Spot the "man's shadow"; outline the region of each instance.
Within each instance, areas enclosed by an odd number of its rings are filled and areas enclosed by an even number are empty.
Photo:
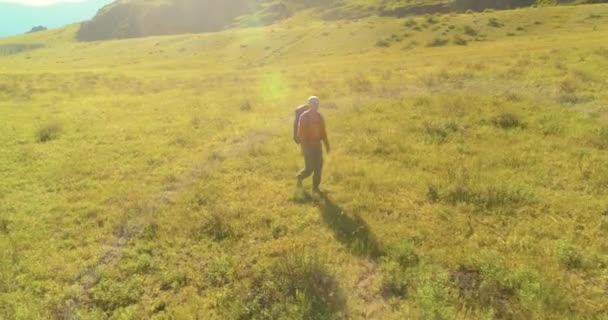
[[[349,249],[349,251],[355,255],[368,257],[374,259],[382,255],[382,250],[375,236],[372,232],[368,224],[357,214],[349,214],[340,206],[333,201],[326,193],[322,193],[312,196],[306,192],[305,197],[316,205],[319,209],[321,213],[323,221],[332,231],[336,239]]]

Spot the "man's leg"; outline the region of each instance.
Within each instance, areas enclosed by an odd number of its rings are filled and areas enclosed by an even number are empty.
[[[318,192],[320,192],[319,188],[322,178],[323,162],[323,158],[322,149],[320,148],[317,150],[315,150],[313,160],[314,167],[313,169],[314,173],[313,180],[313,191]]]
[[[302,179],[303,180],[308,177],[313,173],[314,169],[313,163],[312,162],[310,149],[309,151],[308,148],[302,147],[302,150],[305,162],[305,168],[301,170],[297,176],[298,187],[300,187],[302,183]]]

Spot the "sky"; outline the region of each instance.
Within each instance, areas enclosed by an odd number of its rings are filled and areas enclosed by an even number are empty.
[[[0,0],[0,37],[25,33],[35,26],[41,25],[52,28],[91,19],[99,9],[113,0]]]

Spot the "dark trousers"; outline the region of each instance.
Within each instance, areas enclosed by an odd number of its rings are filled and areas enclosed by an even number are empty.
[[[312,145],[302,145],[302,150],[305,162],[305,168],[298,174],[297,178],[302,180],[313,174],[313,188],[318,188],[321,182],[323,165],[323,153],[322,148],[320,144],[316,144]]]

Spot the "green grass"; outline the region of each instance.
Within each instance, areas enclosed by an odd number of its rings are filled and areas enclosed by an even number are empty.
[[[527,319],[602,319],[606,315],[608,206],[607,127],[608,9],[605,4],[433,16],[434,25],[416,33],[411,27],[427,23],[428,17],[394,18],[373,17],[349,21],[312,21],[306,11],[274,26],[201,34],[86,43],[73,42],[76,26],[0,40],[0,44],[45,44],[40,48],[0,57],[0,319],[163,319],[167,318],[242,319],[455,319],[500,318]],[[295,189],[295,174],[303,162],[291,138],[292,110],[311,94],[320,95],[333,149],[326,162],[323,198]],[[440,46],[426,47],[435,38],[466,40],[466,47],[450,41]],[[474,35],[465,34],[465,25],[479,31]],[[501,22],[502,28],[487,25],[491,19]],[[380,39],[391,46],[377,48]],[[515,37],[507,35],[521,25]]]

